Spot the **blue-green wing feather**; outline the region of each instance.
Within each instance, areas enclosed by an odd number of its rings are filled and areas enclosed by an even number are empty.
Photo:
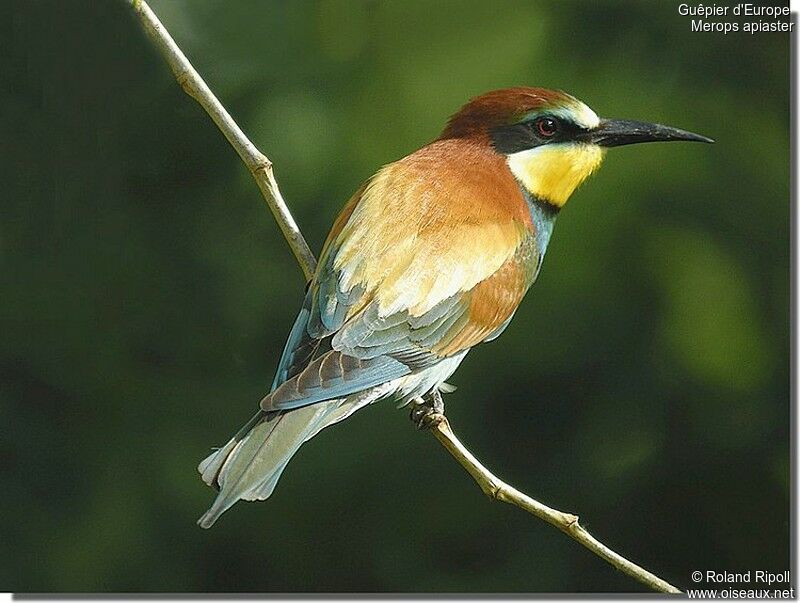
[[[311,338],[308,333],[308,324],[310,315],[309,298],[307,294],[306,301],[300,311],[291,330],[280,359],[271,388],[271,392],[291,376],[290,369],[295,363],[299,351],[307,347],[311,342]]]
[[[358,286],[347,292],[340,290],[340,275],[333,268],[336,249],[331,249],[325,256],[315,279],[306,295],[303,306],[294,324],[281,357],[271,391],[261,402],[262,409],[270,411],[291,409],[352,394],[409,374],[415,370],[428,367],[442,359],[430,350],[454,336],[468,319],[469,292],[457,294],[439,303],[421,316],[410,316],[406,310],[380,317],[377,302],[370,302],[355,315],[347,319],[347,312],[362,299],[363,290]]]

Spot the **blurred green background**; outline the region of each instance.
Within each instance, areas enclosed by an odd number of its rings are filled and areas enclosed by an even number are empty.
[[[786,570],[789,562],[789,36],[782,34],[694,34],[674,2],[433,2],[153,0],[153,8],[244,129],[272,159],[285,196],[315,252],[344,201],[372,171],[435,138],[449,115],[474,94],[513,84],[567,89],[602,115],[658,121],[713,136],[717,145],[647,145],[616,150],[561,214],[541,276],[503,337],[472,352],[452,380],[460,389],[447,399],[449,417],[464,442],[497,474],[550,505],[580,513],[586,526],[609,545],[680,586],[691,586],[691,570]],[[431,436],[417,431],[391,402],[369,408],[303,446],[269,503],[239,504],[208,532],[194,526],[214,495],[195,475],[196,463],[248,419],[268,385],[303,292],[303,278],[247,171],[202,110],[183,94],[124,3],[5,2],[2,45],[3,192],[0,213],[0,460],[0,588],[21,591],[638,591],[639,586],[542,522],[486,498]]]

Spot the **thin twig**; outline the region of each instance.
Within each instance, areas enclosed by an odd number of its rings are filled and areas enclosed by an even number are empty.
[[[281,229],[307,280],[311,278],[316,266],[316,260],[292,216],[281,194],[274,176],[271,162],[245,135],[193,67],[162,24],[144,0],[127,0],[133,7],[144,29],[165,57],[181,87],[203,107],[236,151],[251,172]],[[485,468],[456,437],[444,415],[437,415],[432,422],[432,433],[447,450],[467,471],[487,495],[497,500],[515,505],[554,526],[618,569],[654,590],[669,593],[681,593],[679,589],[618,554],[594,538],[579,524],[577,516],[553,509],[535,500],[502,481]]]
[[[532,498],[501,480],[482,465],[454,434],[445,415],[435,415],[429,419],[432,433],[437,439],[466,470],[473,478],[485,494],[491,498],[514,505],[551,524],[621,571],[654,590],[667,593],[682,593],[679,589],[612,550],[592,536],[587,530],[580,525],[578,516],[554,509]]]
[[[144,29],[164,56],[178,82],[184,91],[199,103],[215,123],[250,171],[304,274],[306,281],[312,279],[316,266],[316,260],[287,206],[280,191],[274,175],[271,162],[247,137],[194,68],[150,7],[142,0],[128,0],[135,11]]]

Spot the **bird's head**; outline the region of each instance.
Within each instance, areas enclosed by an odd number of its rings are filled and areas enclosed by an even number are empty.
[[[592,109],[577,99],[563,92],[539,88],[519,87],[493,91],[472,99],[450,119],[440,139],[468,138],[490,146],[498,153],[505,156],[509,169],[530,194],[557,207],[563,206],[574,191],[601,164],[606,148],[636,143],[679,140],[711,143],[711,139],[672,127],[635,121],[599,118]]]

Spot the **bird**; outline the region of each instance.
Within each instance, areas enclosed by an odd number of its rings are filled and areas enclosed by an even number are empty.
[[[668,126],[637,121],[599,118],[586,104],[563,91],[532,87],[498,89],[471,99],[450,118],[441,134],[432,142],[375,172],[349,199],[334,222],[280,358],[270,392],[261,400],[258,412],[222,447],[213,452],[197,466],[203,480],[219,491],[212,505],[197,522],[207,529],[238,500],[264,500],[270,496],[289,461],[304,442],[370,404],[388,397],[412,406],[412,415],[422,425],[426,416],[443,412],[441,393],[451,389],[447,381],[473,346],[493,341],[506,329],[529,288],[537,279],[558,215],[579,185],[600,166],[608,148],[646,142],[673,141],[715,142],[710,138]]]

